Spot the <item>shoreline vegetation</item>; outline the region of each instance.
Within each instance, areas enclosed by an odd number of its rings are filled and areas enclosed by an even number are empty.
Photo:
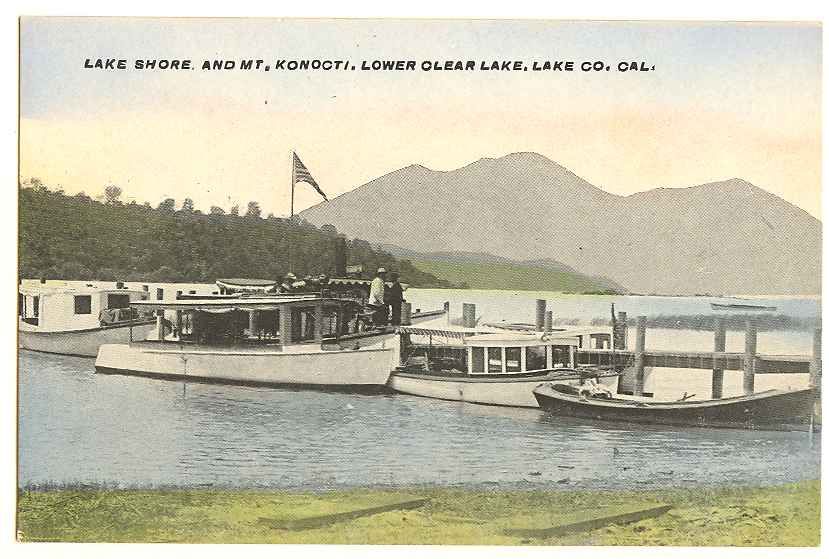
[[[356,489],[313,492],[208,488],[186,489],[113,489],[76,486],[21,489],[18,493],[18,539],[24,541],[111,542],[374,544],[558,545],[781,546],[817,546],[820,542],[820,481],[812,480],[777,486],[607,491],[534,490],[518,491],[442,488]],[[624,524],[601,522],[632,510],[653,509],[670,505],[670,510]],[[558,533],[561,526],[577,526]]]

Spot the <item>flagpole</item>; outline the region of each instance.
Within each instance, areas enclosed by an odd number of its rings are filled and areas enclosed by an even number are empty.
[[[295,151],[292,149],[291,154],[290,168],[291,166],[291,199],[290,216],[287,233],[289,261],[289,272],[293,273],[292,246],[292,235],[294,212],[294,200],[295,178],[295,165],[294,163]]]

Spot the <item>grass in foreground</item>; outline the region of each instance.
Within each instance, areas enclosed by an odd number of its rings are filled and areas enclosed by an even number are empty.
[[[497,492],[445,489],[380,490],[370,489],[316,493],[240,490],[85,490],[21,491],[18,502],[18,526],[24,541],[108,542],[391,544],[587,545],[770,546],[817,546],[820,541],[820,486],[817,480],[777,487],[631,492],[511,491]],[[586,532],[544,539],[530,539],[503,534],[506,529],[543,528],[581,515],[592,516],[624,507],[644,507],[665,503],[675,507],[663,516],[621,526],[610,526]],[[298,519],[371,507],[418,498],[430,498],[428,505],[415,510],[391,511],[311,529],[289,529],[279,526]]]

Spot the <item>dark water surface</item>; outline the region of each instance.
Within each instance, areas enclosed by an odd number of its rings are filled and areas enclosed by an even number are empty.
[[[94,360],[23,352],[19,359],[19,485],[50,483],[104,483],[125,486],[200,485],[299,488],[429,484],[482,487],[631,488],[733,484],[773,484],[819,477],[820,436],[802,432],[755,432],[732,430],[652,428],[590,423],[553,417],[540,411],[490,407],[396,395],[374,396],[199,384],[94,374]]]

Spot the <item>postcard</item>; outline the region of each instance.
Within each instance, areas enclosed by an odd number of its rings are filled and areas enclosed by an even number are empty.
[[[820,546],[821,426],[821,24],[814,22],[25,17],[20,19],[17,341],[18,350],[17,543],[60,542],[558,546]]]

